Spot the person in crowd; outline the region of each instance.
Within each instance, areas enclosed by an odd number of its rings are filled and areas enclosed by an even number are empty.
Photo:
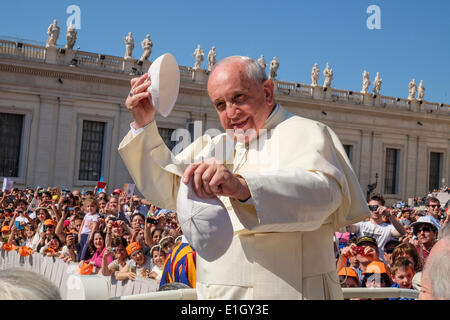
[[[166,255],[170,253],[173,249],[175,246],[175,240],[172,236],[166,235],[158,242],[161,248],[161,249]]]
[[[46,219],[44,222],[43,231],[40,236],[40,241],[35,250],[41,252],[41,248],[48,244],[48,243],[53,237],[57,237],[55,233],[56,224],[55,220],[51,219]],[[55,244],[55,242],[52,243]]]
[[[106,247],[102,260],[102,274],[105,276],[110,276],[114,275],[126,266],[128,260],[128,256],[126,248],[129,245],[123,237],[117,237],[112,240],[112,247]],[[114,256],[114,260],[108,264],[108,257],[112,255]]]
[[[89,259],[89,244],[88,246],[89,240],[94,231],[98,230],[98,218],[99,216],[98,211],[99,207],[96,199],[89,197],[84,200],[83,204],[85,212],[84,218],[78,235],[78,239],[80,247],[77,258],[77,261],[85,260]]]
[[[163,268],[163,272],[160,283],[160,287],[167,283],[176,282],[181,282],[188,285],[192,288],[196,288],[196,253],[189,244],[181,242],[176,246],[173,249],[169,254],[168,252]]]
[[[357,273],[353,268],[347,267],[342,267],[338,272],[339,280],[342,288],[356,288],[360,287],[359,275]]]
[[[390,272],[385,263],[381,261],[372,261],[367,267],[363,274],[362,287],[373,288],[389,287],[392,285],[391,276]]]
[[[383,260],[388,264],[386,265],[391,266],[392,264],[392,254],[395,248],[401,244],[402,243],[398,240],[394,239],[387,241],[384,247],[383,254]]]
[[[434,197],[428,197],[425,204],[426,208],[426,215],[430,216],[436,227],[437,225],[438,231],[441,227],[440,220],[441,207],[439,199],[438,199]]]
[[[46,256],[55,257],[59,257],[61,249],[62,249],[62,244],[59,238],[55,235],[49,235],[51,236],[46,236],[45,240],[45,244],[40,248],[39,252],[44,255]]]
[[[368,205],[371,212],[369,221],[364,221],[348,226],[346,230],[352,233],[356,233],[359,237],[368,236],[374,239],[378,245],[379,259],[383,261],[384,246],[388,241],[406,234],[406,231],[402,224],[391,214],[389,209],[385,205],[385,198],[381,195],[373,195],[370,199]],[[391,224],[389,224],[383,221],[383,216],[386,217]]]
[[[156,245],[151,248],[150,253],[151,254],[154,265],[152,269],[149,274],[149,277],[156,280],[159,283],[162,277],[164,265],[166,258],[166,254],[164,250],[162,250],[161,245]]]
[[[406,257],[399,257],[390,268],[391,273],[394,284],[391,287],[406,289],[413,289],[412,281],[415,274],[414,264]],[[388,300],[414,300],[411,298],[391,298]]]
[[[150,272],[153,268],[152,260],[150,256],[146,256],[143,251],[142,248],[138,242],[132,242],[127,246],[126,250],[130,258],[131,258],[123,268],[122,267],[116,276],[116,280],[127,280],[125,279],[134,280],[137,278],[148,278]]]
[[[94,269],[94,273],[98,273],[102,268],[102,263],[104,254],[106,249],[105,244],[105,238],[104,233],[98,230],[93,232],[93,234],[89,241],[89,249],[91,257],[90,259],[80,261],[79,267],[81,267],[84,263],[91,264],[95,267]],[[108,255],[107,260],[108,264],[112,262],[114,257]]]
[[[415,222],[411,225],[414,234],[417,238],[419,242],[416,248],[418,252],[425,264],[432,248],[437,240],[438,233],[439,227],[431,215],[427,215],[422,217],[421,217]]]
[[[450,236],[445,236],[438,241],[433,247],[424,268],[421,281],[421,286],[419,296],[419,300],[450,300]]]
[[[415,273],[422,271],[423,266],[423,262],[416,248],[413,244],[409,243],[402,243],[395,247],[395,248],[392,253],[391,258],[392,263],[390,264],[392,265],[400,258],[404,257],[408,259],[412,262]]]
[[[30,247],[34,250],[37,250],[37,248],[41,240],[41,237],[44,231],[44,229],[45,221],[51,219],[50,215],[46,207],[38,207],[36,210],[37,226],[35,235],[32,241],[32,246]]]

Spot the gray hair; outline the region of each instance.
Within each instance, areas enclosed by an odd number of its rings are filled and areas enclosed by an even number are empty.
[[[221,60],[212,67],[211,74],[215,69],[215,68],[219,66],[232,60],[239,59],[244,62],[246,63],[246,69],[245,69],[247,77],[252,80],[258,83],[262,84],[264,81],[268,79],[267,75],[263,67],[258,62],[251,58],[246,56],[241,56],[235,55],[237,56],[230,56]]]
[[[438,241],[444,242],[441,250],[439,250],[438,254],[434,254],[432,258],[427,259],[424,272],[426,272],[430,283],[432,294],[436,299],[441,299],[450,300],[450,236],[447,236]]]
[[[15,268],[0,271],[0,300],[62,300],[59,289],[50,281],[41,275],[34,272],[24,270]]]

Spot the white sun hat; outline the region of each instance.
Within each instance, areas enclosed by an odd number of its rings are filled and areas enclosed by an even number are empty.
[[[197,196],[192,186],[192,179],[188,184],[180,183],[177,200],[177,211],[179,223],[184,235],[197,254],[207,261],[212,261],[217,259],[225,253],[230,246],[233,236],[233,227],[228,213],[224,205],[217,197],[211,198],[201,198]]]
[[[176,102],[179,90],[180,76],[179,68],[174,56],[169,52],[158,57],[157,59],[153,61],[148,71],[151,80],[151,84],[147,90],[151,95],[151,100],[152,104],[155,108],[162,116],[167,117],[172,110]]]

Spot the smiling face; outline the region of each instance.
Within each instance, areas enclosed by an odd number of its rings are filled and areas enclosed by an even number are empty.
[[[210,98],[216,109],[222,125],[225,130],[229,129],[246,131],[252,129],[258,132],[264,125],[274,106],[273,93],[273,82],[270,80],[266,80],[262,83],[249,79],[246,72],[246,67],[247,63],[239,58],[234,58],[217,66],[210,75],[208,83],[208,91]]]
[[[152,256],[153,261],[158,267],[162,268],[162,267],[164,264],[165,258],[165,254],[163,251],[155,250],[154,249]]]
[[[94,236],[94,242],[93,240],[94,245],[97,250],[102,250],[104,246],[104,240],[100,233],[96,233]]]

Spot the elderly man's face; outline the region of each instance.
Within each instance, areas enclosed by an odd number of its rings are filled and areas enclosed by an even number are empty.
[[[236,59],[224,63],[216,67],[211,74],[208,83],[208,93],[218,113],[222,125],[225,130],[230,129],[246,131],[252,129],[258,132],[264,125],[274,105],[273,96],[273,81],[267,80],[260,84],[248,79],[245,69],[246,64],[243,60]]]

